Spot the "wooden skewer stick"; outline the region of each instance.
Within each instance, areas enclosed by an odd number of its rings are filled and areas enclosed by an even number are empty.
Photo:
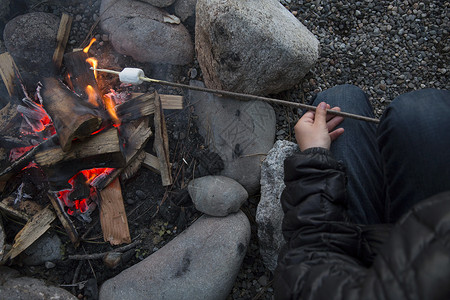
[[[311,110],[315,110],[316,106],[299,103],[291,102],[283,100],[247,94],[207,88],[182,84],[161,80],[153,79],[144,76],[140,76],[139,79],[146,82],[155,83],[174,87],[183,88],[205,92],[212,93],[239,99],[244,100],[256,100],[268,102],[285,106],[289,106],[304,109]],[[327,109],[327,113],[334,115],[339,116],[346,118],[350,118],[378,124],[380,120],[376,118],[372,118],[355,114]],[[105,69],[95,69],[91,67],[91,69],[96,71],[109,73],[119,75],[121,72]]]

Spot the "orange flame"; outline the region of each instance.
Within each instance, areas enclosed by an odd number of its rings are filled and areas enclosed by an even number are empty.
[[[92,38],[88,46],[83,49],[84,54],[85,53],[88,53],[89,50],[92,45],[96,40],[95,38]]]
[[[87,62],[95,69],[97,69],[98,64],[98,60],[93,57],[90,57],[86,59],[86,63]],[[94,70],[94,76],[96,80],[97,78],[97,72],[98,71]]]
[[[90,103],[96,107],[100,106],[99,105],[97,101],[97,94],[93,87],[90,85],[88,85],[85,90],[88,96],[88,100],[89,102]]]
[[[115,106],[115,104],[112,98],[108,95],[104,95],[103,98],[104,103],[107,110],[110,115],[111,118],[114,123],[114,124],[119,125],[120,123],[120,121],[118,117],[114,108]]]

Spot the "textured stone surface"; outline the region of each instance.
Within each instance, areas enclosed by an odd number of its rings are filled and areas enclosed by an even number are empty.
[[[316,62],[319,55],[319,42],[309,30],[276,0],[231,0],[227,1],[217,0],[198,0],[196,8],[196,21],[195,44],[199,63],[203,72],[205,83],[207,87],[254,94],[273,94],[291,88],[299,82]]]
[[[190,91],[191,102],[194,103],[195,113],[198,117],[200,133],[205,137],[206,143],[211,150],[219,154],[224,162],[224,169],[220,174],[234,179],[239,182],[251,196],[260,190],[260,166],[265,154],[272,148],[275,136],[275,113],[270,104],[258,101],[242,101],[216,96],[210,93]],[[191,81],[191,85],[204,86],[200,81]]]
[[[193,16],[194,18],[195,16],[195,12],[197,0],[177,0],[174,6],[175,11],[175,15],[176,15],[181,18],[182,21],[184,21],[188,18]]]
[[[264,263],[269,270],[274,271],[276,267],[277,263],[278,254],[282,246],[285,242],[282,232],[281,227],[284,214],[280,202],[280,197],[282,192],[285,187],[284,180],[284,160],[295,152],[300,151],[297,144],[287,141],[277,141],[262,164],[261,171],[261,198],[257,208],[256,219],[258,226],[258,235],[260,250]]]
[[[225,217],[212,217],[204,215],[174,239],[141,262],[127,269],[115,277],[105,282],[100,289],[100,300],[131,299],[202,299],[226,299],[232,288],[244,257],[250,240],[250,224],[245,214],[240,211]]]
[[[21,254],[22,260],[24,264],[31,265],[38,265],[43,264],[48,261],[57,261],[62,259],[61,250],[62,243],[60,239],[57,235],[53,234],[53,235],[46,234],[44,235],[36,241]]]
[[[228,214],[237,212],[241,206],[248,198],[248,194],[244,187],[236,181],[228,177],[222,176],[206,176],[204,177],[198,178],[190,182],[188,186],[188,190],[196,209],[211,216],[227,216]]]
[[[138,0],[140,1],[148,3],[156,7],[161,7],[159,8],[166,7],[171,5],[176,1],[174,0]]]
[[[40,12],[36,12],[18,16],[7,23],[4,30],[3,35],[4,40],[7,51],[11,54],[19,68],[20,71],[37,72],[43,73],[53,71],[52,62],[53,53],[56,46],[56,38],[60,20],[56,15]]]
[[[120,53],[133,57],[136,61],[143,62],[178,65],[184,65],[192,62],[194,54],[194,47],[190,36],[186,28],[181,24],[174,24],[163,21],[170,15],[168,13],[147,3],[137,1],[127,0],[116,1],[114,0],[102,0],[100,11],[102,29],[110,34],[109,38],[115,50]]]
[[[6,267],[0,266],[0,298],[3,299],[37,300],[76,300],[77,298],[67,291],[61,288],[47,285],[44,281],[32,278],[24,277],[18,277],[20,272],[18,272]]]

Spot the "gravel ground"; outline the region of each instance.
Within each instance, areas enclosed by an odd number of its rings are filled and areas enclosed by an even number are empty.
[[[398,95],[415,89],[426,88],[449,89],[449,11],[450,5],[448,1],[386,1],[368,0],[360,1],[280,0],[319,40],[321,45],[321,56],[315,67],[297,87],[275,96],[279,98],[301,102],[309,102],[316,93],[338,84],[350,83],[358,86],[367,92],[374,107],[375,114],[379,117],[390,102]],[[252,238],[250,248],[229,299],[273,299],[270,272],[263,266],[258,251],[255,223],[252,219]],[[97,19],[100,1],[65,1],[37,1],[33,10],[52,12],[59,16],[66,11],[75,17],[68,48],[79,46]],[[298,116],[291,108],[275,107],[277,114],[277,139],[285,139],[294,140],[292,130]],[[250,219],[254,218],[258,197],[251,199],[244,209]],[[102,37],[99,27],[95,27],[93,34]],[[184,74],[188,79],[190,74]]]

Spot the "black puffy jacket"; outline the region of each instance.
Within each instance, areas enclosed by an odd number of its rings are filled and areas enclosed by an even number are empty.
[[[283,233],[287,242],[280,254],[274,280],[275,299],[394,299],[450,299],[450,192],[439,194],[421,202],[408,213],[394,226],[380,224],[367,226],[349,223],[345,211],[345,171],[326,149],[314,148],[288,158],[285,162],[285,179],[286,187],[281,197],[281,201],[285,216],[283,222]]]

